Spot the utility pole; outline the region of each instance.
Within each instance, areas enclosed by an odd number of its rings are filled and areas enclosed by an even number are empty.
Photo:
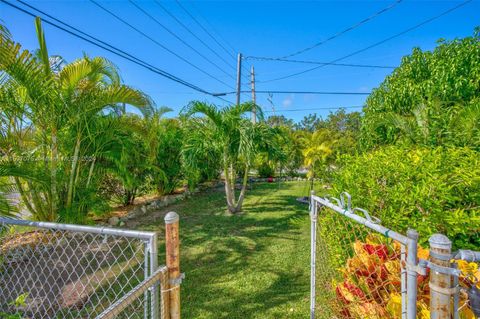
[[[252,123],[255,124],[256,122],[256,102],[255,83],[255,74],[254,67],[252,64],[251,71],[251,81],[252,97],[252,101],[254,105],[253,107],[252,114]]]
[[[240,53],[238,53],[237,66],[237,95],[236,104],[239,105],[240,103],[241,85],[241,72],[242,58],[242,54]]]

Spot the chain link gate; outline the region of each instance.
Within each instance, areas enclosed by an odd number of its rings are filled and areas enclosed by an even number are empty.
[[[312,193],[310,200],[311,236],[311,318],[361,318],[378,319],[382,318],[461,319],[469,319],[480,318],[480,252],[468,250],[452,251],[452,243],[445,235],[433,234],[429,239],[429,250],[418,246],[418,233],[414,230],[409,230],[405,236],[380,225],[380,221],[361,208],[352,208],[350,195],[344,192],[337,198],[323,198],[316,196]]]
[[[352,208],[350,194],[342,193],[339,199],[333,198],[329,199],[316,196],[312,193],[310,206],[311,226],[311,297],[310,318],[329,318],[367,318],[372,319],[389,318],[416,319],[417,273],[406,264],[417,265],[417,248],[418,234],[412,230],[405,236],[380,225],[380,221],[361,208]]]
[[[173,283],[169,281],[169,270],[166,266],[158,267],[157,243],[157,233],[97,227],[36,222],[0,217],[0,315],[16,315],[20,318],[107,318],[170,319],[169,295],[178,290],[181,279]],[[171,213],[176,218],[174,222],[178,230],[178,215]],[[178,251],[178,237],[175,244]]]

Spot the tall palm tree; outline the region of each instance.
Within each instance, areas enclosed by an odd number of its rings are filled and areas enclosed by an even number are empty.
[[[245,196],[249,170],[257,153],[267,148],[275,133],[272,129],[260,121],[256,124],[251,123],[244,115],[256,108],[259,119],[263,120],[263,113],[259,107],[250,102],[219,109],[214,105],[201,102],[191,102],[182,113],[193,122],[196,129],[196,134],[187,135],[183,150],[183,157],[188,165],[195,165],[197,154],[204,154],[206,149],[210,149],[211,155],[220,157],[225,181],[225,189],[228,212],[235,213],[241,212]],[[235,191],[235,182],[240,166],[243,172],[240,192],[237,199]],[[191,117],[196,114],[202,117]]]
[[[15,128],[10,132],[18,136],[26,133],[28,128],[33,145],[28,147],[25,140],[10,145],[9,151],[14,152],[17,146],[16,156],[26,151],[42,160],[30,165],[35,165],[42,171],[49,175],[48,187],[39,187],[33,183],[18,183],[19,189],[25,202],[35,203],[28,208],[37,219],[55,220],[60,209],[72,211],[77,186],[81,187],[81,171],[87,167],[79,160],[83,156],[87,156],[85,145],[88,133],[95,118],[100,114],[121,104],[129,104],[148,114],[153,110],[153,103],[146,95],[139,91],[122,84],[116,67],[109,61],[103,58],[90,58],[86,56],[71,63],[64,65],[51,62],[59,60],[49,57],[43,30],[39,17],[36,21],[37,35],[40,47],[36,55],[32,54],[13,41],[8,34],[0,32],[0,72],[4,82],[12,85],[3,86],[3,96],[10,96],[10,103],[5,98],[1,103],[7,106],[8,111],[2,110],[2,116],[13,123],[20,123],[24,126]],[[71,158],[68,165],[60,157]],[[20,110],[15,113],[10,110]]]

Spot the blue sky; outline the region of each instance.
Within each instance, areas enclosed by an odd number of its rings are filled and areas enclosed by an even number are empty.
[[[235,86],[235,56],[238,51],[247,56],[279,57],[295,52],[327,38],[384,8],[395,1],[181,1],[182,5],[195,16],[228,52],[222,48],[189,17],[175,1],[160,1],[164,6],[218,54],[214,54],[152,1],[133,1],[219,67],[215,67],[162,28],[127,1],[99,1],[104,6],[195,66],[209,73],[226,85],[204,74],[115,19],[89,1],[24,1],[88,33],[210,92],[222,92],[233,91]],[[174,111],[169,116],[175,116],[190,100],[200,100],[226,106],[222,100],[193,91],[134,64],[45,24],[47,42],[50,54],[58,54],[70,62],[86,53],[91,56],[102,55],[112,60],[120,69],[124,82],[148,93],[159,106],[170,106]],[[299,64],[247,60],[243,63],[248,70],[253,63],[256,71],[257,90],[367,92],[378,86],[391,69],[356,68],[329,66],[298,76],[278,81],[261,83],[268,80],[304,70],[312,66]],[[327,43],[293,58],[328,62],[370,45],[432,17],[463,1],[422,1],[404,0],[392,9],[357,28]],[[479,25],[480,2],[475,0],[461,8],[422,27],[377,47],[346,59],[341,63],[372,64],[394,66],[415,47],[431,50],[439,38],[451,39],[471,35],[475,26]],[[291,94],[273,94],[272,100],[276,113],[298,120],[310,112],[326,116],[330,110],[298,111],[293,110],[363,105],[366,96]],[[13,34],[15,40],[29,50],[37,47],[33,18],[17,11],[0,2],[0,18]],[[267,94],[257,94],[257,101],[269,115],[273,110]],[[243,90],[249,90],[248,76],[244,71]],[[251,100],[251,95],[246,93],[242,95],[242,101]],[[235,95],[228,95],[228,100],[235,101]],[[15,0],[8,0],[20,6]]]

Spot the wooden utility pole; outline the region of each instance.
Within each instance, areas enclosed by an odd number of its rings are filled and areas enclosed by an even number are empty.
[[[252,64],[251,71],[251,81],[252,97],[252,101],[254,105],[253,107],[252,114],[252,121],[254,125],[256,122],[256,102],[255,83],[255,74],[254,67]]]
[[[237,64],[237,95],[236,104],[239,105],[240,103],[241,85],[241,74],[242,58],[242,54],[240,53],[238,53]]]

